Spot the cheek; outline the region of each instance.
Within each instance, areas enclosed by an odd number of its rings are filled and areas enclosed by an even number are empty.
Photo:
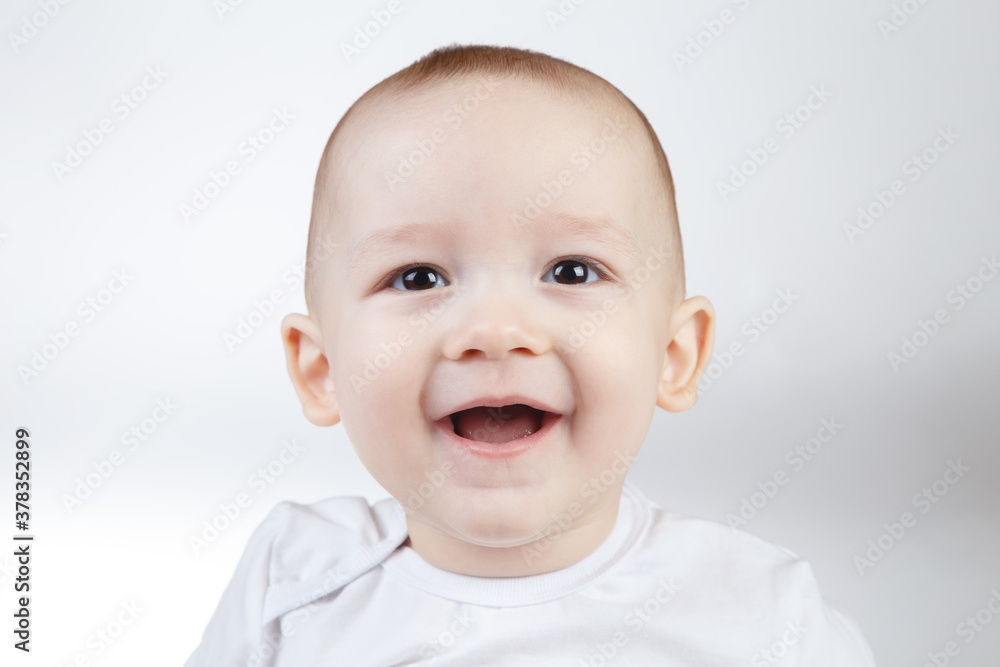
[[[580,372],[590,375],[590,384],[597,388],[616,393],[641,394],[652,388],[655,392],[658,357],[657,327],[646,304],[639,298],[643,294],[638,290],[633,290],[630,297],[627,293],[617,293],[612,305],[607,300],[600,310],[588,312],[570,331],[567,363],[578,365]]]
[[[596,443],[620,441],[622,448],[633,449],[644,439],[655,407],[660,360],[656,352],[657,344],[653,336],[652,326],[633,310],[623,309],[618,312],[583,346],[567,358],[573,372],[583,420],[580,425],[579,437]]]
[[[399,475],[400,461],[412,461],[406,449],[416,429],[421,427],[423,418],[420,408],[420,398],[422,357],[427,355],[420,348],[420,341],[413,336],[399,335],[407,331],[405,321],[386,323],[370,317],[353,319],[350,326],[343,327],[335,346],[331,370],[345,433],[365,467],[388,489]]]
[[[354,318],[350,325],[342,328],[339,339],[333,343],[336,350],[331,370],[339,399],[346,403],[351,399],[377,396],[389,401],[396,393],[406,390],[419,356],[418,342],[407,330],[405,320],[394,319],[388,322],[381,318]]]

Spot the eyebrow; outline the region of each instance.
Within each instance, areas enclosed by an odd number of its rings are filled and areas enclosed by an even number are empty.
[[[638,263],[642,255],[639,244],[633,232],[607,216],[587,217],[565,214],[550,214],[543,222],[538,219],[531,221],[528,228],[535,226],[544,228],[547,232],[595,241],[616,252],[626,256]],[[444,235],[455,223],[427,222],[411,222],[399,226],[376,231],[357,243],[348,251],[347,260],[348,271],[353,271],[371,255],[380,253],[392,247],[411,245],[427,238]]]

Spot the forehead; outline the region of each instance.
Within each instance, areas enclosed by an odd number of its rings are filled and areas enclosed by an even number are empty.
[[[641,122],[622,104],[605,96],[561,92],[548,85],[524,80],[471,76],[459,80],[431,84],[415,90],[380,94],[362,106],[339,137],[330,162],[336,176],[328,181],[335,190],[331,203],[338,228],[349,238],[422,220],[507,229],[516,217],[538,211],[537,222],[578,218],[609,220],[634,236],[643,236],[642,221],[650,216],[648,196],[656,187],[650,177],[654,172],[642,150]]]

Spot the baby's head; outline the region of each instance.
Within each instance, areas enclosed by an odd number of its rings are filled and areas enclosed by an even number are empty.
[[[711,355],[714,314],[704,297],[684,298],[684,271],[672,182],[666,158],[645,116],[615,87],[590,72],[548,56],[523,50],[477,46],[440,49],[373,87],[350,108],[331,135],[319,167],[309,237],[306,288],[309,315],[288,315],[282,326],[289,371],[307,418],[317,426],[342,423],[365,468],[406,508],[411,546],[427,561],[444,569],[485,576],[515,576],[555,570],[576,562],[599,545],[613,527],[625,473],[644,441],[656,406],[679,412],[695,404],[697,382]]]

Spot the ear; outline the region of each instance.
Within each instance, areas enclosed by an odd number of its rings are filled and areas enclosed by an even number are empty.
[[[339,422],[340,418],[335,389],[329,371],[329,365],[323,350],[322,338],[319,328],[312,319],[304,315],[293,313],[282,319],[281,334],[286,356],[287,369],[294,388],[302,405],[304,416],[316,426],[333,426]]]
[[[671,412],[680,412],[688,409],[696,403],[698,397],[697,386],[710,361],[714,346],[715,324],[714,308],[705,297],[697,296],[683,301],[674,311],[671,321],[671,328],[676,333],[668,345],[657,395],[657,406]]]

